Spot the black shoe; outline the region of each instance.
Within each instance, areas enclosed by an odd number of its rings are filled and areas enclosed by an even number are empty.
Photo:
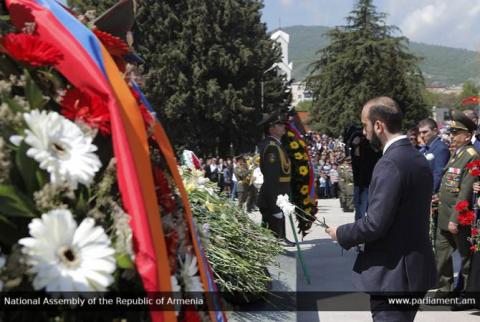
[[[286,239],[282,239],[281,242],[282,246],[291,247],[297,246],[295,245],[297,244],[293,242],[288,240],[289,239],[284,238]]]

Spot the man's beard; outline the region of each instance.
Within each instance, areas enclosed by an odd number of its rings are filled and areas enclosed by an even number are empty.
[[[374,131],[372,134],[372,137],[370,141],[370,145],[375,152],[380,152],[382,148],[382,144],[379,138]]]

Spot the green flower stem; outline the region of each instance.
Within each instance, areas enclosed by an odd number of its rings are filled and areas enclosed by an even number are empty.
[[[303,255],[302,251],[299,244],[298,238],[293,220],[292,216],[293,215],[289,214],[289,219],[294,236],[295,241],[298,253],[298,254],[302,268],[303,271],[308,285],[312,284],[311,283],[309,273],[306,266],[304,262]]]

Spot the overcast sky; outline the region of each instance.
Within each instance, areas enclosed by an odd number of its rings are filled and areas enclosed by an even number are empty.
[[[413,41],[474,50],[480,52],[480,0],[373,0],[377,10],[388,14],[387,24],[399,27],[404,35]],[[295,25],[315,25],[332,26],[345,24],[345,18],[354,7],[355,0],[264,0],[263,21],[267,23],[268,30],[278,29],[280,22],[283,27]]]

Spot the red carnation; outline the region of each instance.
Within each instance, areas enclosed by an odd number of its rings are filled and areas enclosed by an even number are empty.
[[[107,135],[111,133],[111,129],[110,116],[106,99],[101,96],[74,88],[70,88],[66,93],[61,102],[61,111],[64,116],[71,120],[77,121],[77,120],[81,121],[90,126],[99,130],[103,135]]]
[[[470,175],[473,176],[480,176],[480,169],[474,169],[470,171]]]
[[[474,237],[478,235],[478,228],[471,228],[471,236]]]
[[[112,56],[118,56],[122,57],[127,54],[130,50],[128,44],[118,37],[114,36],[110,34],[99,30],[95,28],[93,32],[106,48]]]
[[[455,205],[455,209],[459,212],[461,212],[467,210],[469,206],[469,202],[466,200],[462,200],[464,201],[460,201]]]
[[[478,246],[476,245],[472,245],[470,248],[471,251],[473,252],[477,252],[478,250]]]
[[[475,216],[474,212],[472,211],[465,211],[458,214],[458,221],[461,226],[468,226],[472,224],[474,220]]]
[[[3,51],[5,52],[14,59],[18,61],[35,67],[39,67],[49,65],[56,65],[63,57],[62,53],[56,48],[40,39],[38,35],[20,33],[18,34],[10,33],[1,38],[0,44],[3,46]]]

